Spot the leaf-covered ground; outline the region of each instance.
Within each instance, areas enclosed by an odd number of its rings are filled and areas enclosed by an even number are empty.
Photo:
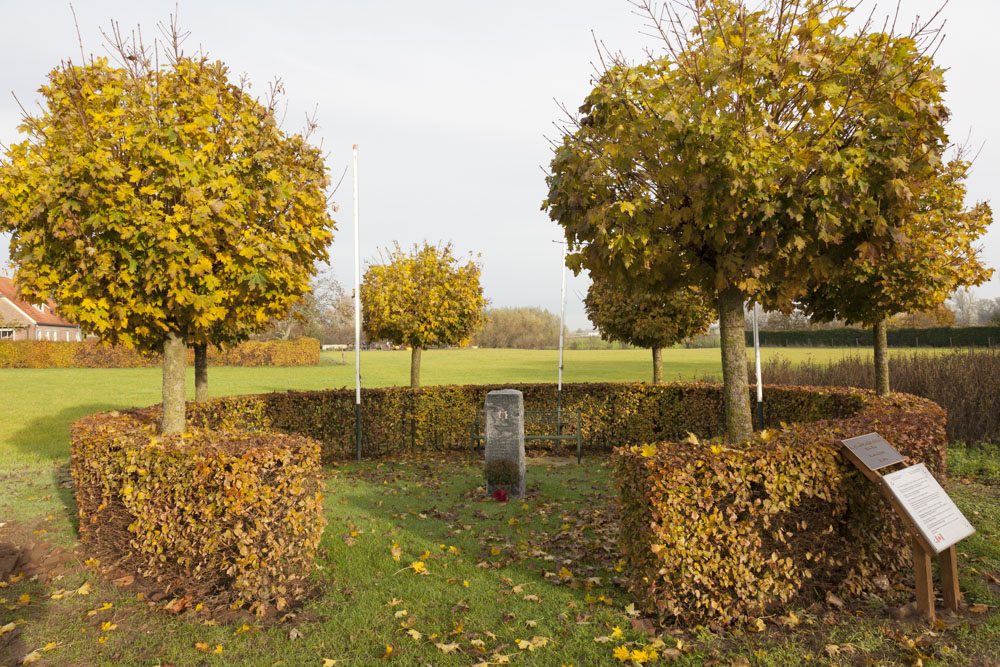
[[[617,512],[607,461],[590,458],[581,467],[568,460],[544,460],[529,466],[529,498],[501,503],[483,498],[479,467],[436,459],[342,465],[328,468],[326,486],[329,523],[317,562],[315,596],[276,625],[264,627],[242,616],[214,617],[196,600],[151,599],[125,577],[114,583],[99,575],[108,565],[94,560],[75,541],[73,494],[63,468],[23,469],[0,474],[0,576],[13,567],[0,590],[0,665],[37,664],[195,665],[200,664],[283,665],[465,665],[482,664],[561,665],[634,664],[733,665],[1000,664],[1000,542],[1000,492],[993,476],[975,477],[982,465],[965,456],[952,468],[956,475],[948,488],[980,532],[959,545],[961,581],[970,609],[931,628],[890,618],[889,609],[911,599],[908,590],[890,587],[879,597],[855,601],[807,601],[745,629],[727,632],[705,628],[656,628],[633,609],[621,582],[615,543]]]

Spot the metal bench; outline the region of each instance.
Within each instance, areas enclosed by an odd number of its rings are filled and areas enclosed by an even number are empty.
[[[561,452],[562,440],[576,441],[577,461],[580,465],[582,454],[581,415],[580,411],[566,410],[525,410],[525,440],[554,440],[558,442],[557,452]],[[475,460],[476,442],[485,441],[485,436],[482,432],[485,428],[485,411],[480,409],[476,411],[474,422],[470,428],[470,459]],[[554,430],[556,435],[536,434],[528,434],[530,427],[533,431],[542,430]],[[572,429],[573,433],[567,434],[563,433],[563,428]]]

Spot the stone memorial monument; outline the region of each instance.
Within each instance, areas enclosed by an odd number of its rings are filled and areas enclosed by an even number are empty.
[[[506,389],[491,391],[487,394],[485,402],[485,461],[488,465],[493,460],[506,459],[516,464],[519,470],[519,479],[516,489],[507,489],[511,493],[523,498],[526,490],[525,481],[524,412],[522,391]],[[491,495],[497,490],[488,484],[487,494]]]

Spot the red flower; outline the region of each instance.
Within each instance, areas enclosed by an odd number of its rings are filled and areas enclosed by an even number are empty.
[[[497,489],[493,495],[494,499],[503,502],[507,500],[507,496],[506,492],[502,489]]]

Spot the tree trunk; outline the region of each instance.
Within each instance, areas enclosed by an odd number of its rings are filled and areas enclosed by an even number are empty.
[[[875,387],[877,395],[882,396],[888,396],[890,392],[889,377],[889,367],[887,339],[888,318],[881,320],[875,324],[874,331],[874,355],[875,377]]]
[[[162,402],[163,414],[160,427],[161,434],[173,434],[182,433],[185,429],[186,369],[187,347],[185,338],[171,331],[165,341],[163,347],[163,373]]]
[[[741,443],[750,439],[752,432],[745,336],[745,327],[743,307],[744,297],[740,290],[733,286],[719,292],[718,301],[720,324],[725,420],[728,440],[735,443]]]
[[[416,389],[420,387],[420,369],[422,348],[413,345],[411,353],[411,362],[410,385],[411,389]]]
[[[203,402],[208,400],[208,372],[207,343],[196,343],[194,347],[195,373],[195,398],[196,402]]]
[[[656,347],[652,347],[653,369],[653,385],[662,383],[662,348]]]

